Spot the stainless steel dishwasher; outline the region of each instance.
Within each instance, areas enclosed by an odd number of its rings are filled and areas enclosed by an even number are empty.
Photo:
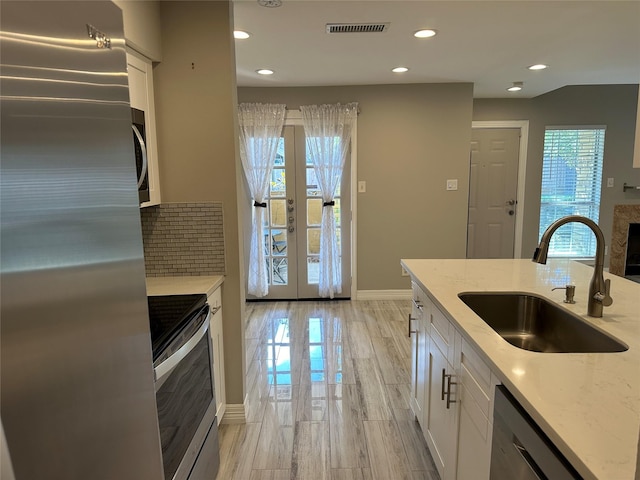
[[[490,480],[569,480],[582,478],[569,463],[503,385],[498,385],[496,389],[494,407],[494,420],[490,475]]]

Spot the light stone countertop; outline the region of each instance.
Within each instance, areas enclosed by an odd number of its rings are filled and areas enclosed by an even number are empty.
[[[146,277],[146,281],[147,295],[151,296],[168,295],[193,294],[203,293],[209,296],[224,282],[224,276],[216,275],[212,276],[190,276],[168,277]]]
[[[488,363],[504,384],[580,474],[587,479],[612,480],[633,480],[635,475],[640,427],[640,284],[605,272],[605,278],[611,279],[612,306],[604,308],[603,318],[591,318],[586,315],[588,286],[593,271],[591,267],[572,261],[550,259],[545,266],[527,260],[473,260],[413,259],[400,261],[411,276],[430,296]],[[540,353],[523,350],[508,344],[457,297],[458,293],[466,291],[516,291],[537,293],[586,319],[628,345],[628,351],[619,353]],[[576,284],[575,305],[563,304],[564,290],[550,291],[554,287],[562,287],[568,283]]]

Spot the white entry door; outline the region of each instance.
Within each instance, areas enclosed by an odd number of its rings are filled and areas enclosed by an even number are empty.
[[[474,128],[472,132],[467,252],[467,258],[514,258],[515,230],[517,211],[517,187],[520,128]]]
[[[273,171],[268,202],[268,223],[265,227],[265,248],[269,277],[269,294],[263,299],[318,299],[320,228],[321,215],[323,206],[322,198],[311,161],[307,157],[303,126],[285,126],[280,141]],[[351,273],[350,269],[351,231],[350,186],[350,164],[348,154],[333,208],[336,220],[338,244],[341,251],[342,267],[342,293],[335,298],[350,298]]]

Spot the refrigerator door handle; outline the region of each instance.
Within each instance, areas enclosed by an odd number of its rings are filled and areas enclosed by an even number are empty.
[[[138,141],[141,150],[142,158],[142,166],[139,178],[138,179],[138,189],[141,187],[145,177],[147,174],[148,165],[146,148],[144,140],[141,134],[136,125],[132,125],[133,131]]]
[[[209,311],[201,327],[196,331],[192,337],[188,340],[176,351],[164,361],[156,366],[154,369],[154,374],[156,382],[160,382],[167,374],[171,372],[176,365],[183,359],[195,348],[202,337],[209,331],[211,316],[211,312]]]

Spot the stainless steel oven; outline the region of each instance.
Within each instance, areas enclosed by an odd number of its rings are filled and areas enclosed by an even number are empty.
[[[165,480],[195,480],[215,478],[219,464],[219,456],[213,366],[213,351],[210,333],[210,323],[211,313],[204,294],[148,297],[153,351],[156,395]]]

